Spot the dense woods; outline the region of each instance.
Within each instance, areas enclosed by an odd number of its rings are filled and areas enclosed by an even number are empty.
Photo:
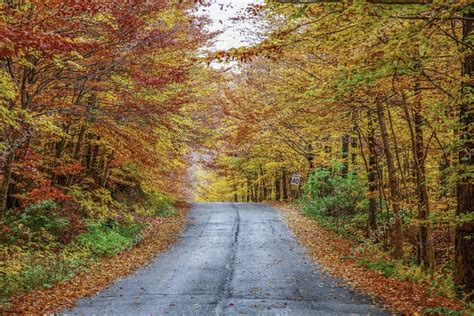
[[[275,201],[296,201],[302,204],[307,215],[319,221],[325,226],[360,242],[361,263],[397,278],[418,280],[437,292],[447,296],[474,291],[472,115],[473,85],[473,5],[468,1],[433,1],[430,5],[402,4],[357,2],[300,4],[288,3],[271,3],[251,7],[246,14],[262,22],[262,40],[257,46],[216,53],[216,57],[238,61],[239,71],[228,73],[219,98],[222,105],[219,132],[215,134],[216,145],[210,147],[209,171],[201,176],[208,186],[202,186],[199,193],[201,199],[249,202]],[[292,187],[289,180],[293,173],[302,176],[303,186]]]
[[[198,50],[212,37],[203,30],[207,20],[195,14],[196,3],[183,1],[29,1],[7,1],[0,3],[0,175],[0,299],[65,279],[95,257],[115,254],[139,241],[141,228],[154,216],[172,216],[171,203],[184,197],[186,193],[185,178],[189,152],[201,132],[198,117],[191,121],[195,112],[207,94],[200,81],[207,77],[208,71],[198,59]]]

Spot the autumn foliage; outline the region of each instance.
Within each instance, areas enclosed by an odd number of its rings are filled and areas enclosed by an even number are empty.
[[[376,250],[389,255],[389,260],[415,267],[435,279],[439,276],[447,277],[449,284],[435,285],[453,292],[471,292],[474,286],[473,235],[473,179],[472,138],[473,8],[469,1],[434,1],[428,5],[391,5],[392,1],[343,1],[336,3],[317,2],[312,4],[277,3],[271,2],[249,8],[247,17],[262,21],[263,39],[258,45],[214,53],[214,57],[239,63],[239,71],[227,75],[228,82],[223,85],[220,133],[216,133],[217,144],[207,162],[211,171],[202,172],[202,178],[210,185],[201,187],[199,198],[210,200],[228,200],[252,202],[290,200],[301,202],[307,215],[324,223],[326,227],[362,242],[369,241]],[[304,185],[297,188],[289,186],[292,173],[302,177]]]
[[[192,1],[79,1],[35,0],[21,1],[10,0],[0,3],[0,207],[2,296],[17,293],[11,286],[18,285],[29,270],[28,264],[36,260],[36,253],[46,256],[63,250],[71,243],[89,247],[93,254],[101,253],[88,246],[88,238],[105,238],[104,254],[112,254],[134,243],[136,235],[151,215],[173,214],[168,209],[173,200],[185,198],[184,182],[190,148],[196,143],[199,127],[191,118],[206,92],[198,82],[207,77],[207,70],[199,60],[198,51],[212,37],[203,30],[207,20],[195,14],[196,4]],[[38,281],[40,286],[48,285],[49,281]]]

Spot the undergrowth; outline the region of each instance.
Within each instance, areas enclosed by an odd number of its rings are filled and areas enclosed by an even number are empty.
[[[368,216],[368,203],[365,190],[366,186],[365,180],[360,178],[356,173],[342,174],[343,167],[341,163],[333,162],[329,168],[319,168],[310,174],[304,188],[303,196],[299,201],[306,216],[315,220],[323,227],[359,243],[359,247],[355,247],[354,257],[358,265],[381,273],[388,277],[420,283],[426,286],[427,291],[439,295],[451,298],[456,296],[455,286],[452,277],[452,267],[442,262],[438,264],[437,269],[432,273],[427,273],[417,264],[409,260],[392,260],[389,250],[390,236],[390,229],[382,230],[378,240],[371,240],[368,236],[367,228]],[[379,227],[383,227],[393,216],[387,208],[384,200],[378,200],[377,222]],[[403,221],[408,227],[411,221],[416,221],[415,214],[405,209],[401,214]],[[417,251],[411,241],[407,242],[407,251]],[[410,257],[408,252],[406,258]]]
[[[110,199],[97,200],[79,192],[75,192],[84,211],[88,216],[83,222],[84,229],[78,230],[72,226],[71,222],[63,213],[62,206],[48,200],[34,204],[22,210],[10,210],[0,217],[0,292],[0,311],[7,310],[8,302],[10,297],[41,288],[50,288],[56,283],[69,279],[79,272],[87,270],[91,263],[100,258],[115,255],[132,247],[142,240],[140,232],[147,226],[147,218],[156,217],[170,217],[176,214],[172,206],[172,200],[161,194],[148,194],[141,205],[133,205],[132,211],[124,205],[118,205],[117,200],[110,204]],[[69,241],[62,237],[68,234],[71,230],[80,232]],[[108,198],[108,194],[100,193]]]

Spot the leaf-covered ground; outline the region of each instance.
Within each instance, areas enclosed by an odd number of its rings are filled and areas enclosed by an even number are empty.
[[[312,258],[326,269],[333,276],[344,279],[357,290],[372,296],[375,300],[383,302],[384,306],[388,309],[407,314],[423,313],[426,308],[444,307],[450,310],[464,310],[463,304],[459,301],[438,296],[428,293],[423,285],[408,281],[402,281],[387,277],[379,272],[370,270],[363,267],[359,267],[353,257],[354,249],[357,245],[352,241],[333,232],[323,228],[315,221],[305,216],[297,206],[277,203],[273,205],[280,211],[299,242],[305,247]]]
[[[13,298],[10,308],[11,311],[18,314],[41,314],[54,312],[74,306],[78,299],[87,296],[93,295],[109,285],[115,280],[131,273],[140,267],[146,264],[155,256],[165,250],[173,244],[185,225],[188,206],[184,206],[177,208],[176,216],[154,218],[150,224],[142,233],[143,241],[136,246],[129,250],[121,253],[113,257],[104,258],[94,264],[85,272],[78,274],[71,279],[57,284],[49,289],[38,290]]]

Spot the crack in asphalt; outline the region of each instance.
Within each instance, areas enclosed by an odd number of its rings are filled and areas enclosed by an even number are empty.
[[[224,283],[222,287],[223,288],[220,294],[215,310],[215,314],[219,315],[223,314],[225,301],[226,300],[232,297],[232,287],[231,285],[234,277],[235,271],[235,265],[236,249],[237,247],[240,228],[240,218],[239,209],[235,207],[236,213],[236,220],[233,227],[233,240],[231,245],[231,249],[229,257],[229,263],[226,264],[227,274],[224,279]]]
[[[236,250],[238,245],[238,241],[240,229],[240,220],[241,222],[240,216],[239,209],[235,207],[234,207],[236,211],[236,219],[234,231],[234,236],[232,245],[229,266],[229,270],[230,270],[228,278],[226,278],[225,288],[225,292],[227,297],[231,297],[232,295],[232,287],[231,285],[234,278],[235,273],[236,255]]]

